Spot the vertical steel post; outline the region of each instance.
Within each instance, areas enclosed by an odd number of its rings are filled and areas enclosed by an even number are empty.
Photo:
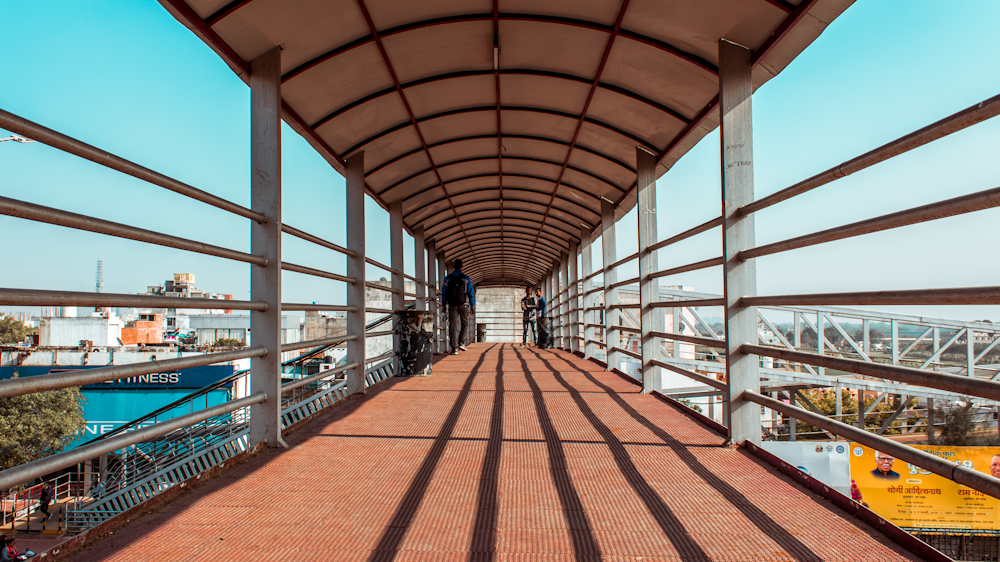
[[[900,352],[899,345],[899,324],[898,320],[890,320],[891,332],[891,347],[892,345],[891,353],[892,365],[899,365],[899,356]]]
[[[650,331],[662,331],[663,327],[660,321],[662,315],[651,305],[659,300],[658,279],[648,277],[659,270],[656,250],[651,252],[647,249],[657,242],[655,169],[656,165],[656,157],[643,149],[636,147],[636,168],[637,172],[639,269],[641,378],[644,392],[660,391],[662,386],[660,368],[651,364],[650,361],[658,358],[659,339],[650,335]],[[709,399],[714,403],[714,396]]]
[[[825,340],[823,336],[825,329],[825,318],[822,312],[817,311],[816,329],[817,333],[817,351],[818,355],[825,355]],[[825,367],[818,367],[818,371],[821,376],[825,375]]]
[[[426,242],[427,276],[427,295],[429,299],[427,310],[431,312],[432,320],[432,336],[431,347],[432,353],[437,352],[437,343],[439,320],[439,300],[437,294],[438,283],[437,278],[436,249],[434,240]]]
[[[619,310],[608,308],[619,303],[617,288],[608,288],[617,281],[617,275],[615,269],[607,267],[616,261],[615,213],[613,204],[603,198],[601,202],[602,216],[602,232],[604,305],[605,345],[607,364],[607,370],[620,369],[620,353],[611,351],[612,347],[620,346],[619,314]]]
[[[796,418],[789,416],[789,441],[796,442],[797,426],[797,422]],[[794,391],[789,391],[789,404],[794,407],[798,405],[797,404],[796,395]]]
[[[584,295],[583,300],[584,312],[583,316],[584,328],[583,332],[584,340],[584,359],[594,358],[595,346],[592,342],[596,338],[595,329],[591,325],[596,323],[595,312],[586,310],[595,306],[595,293],[589,292],[593,289],[594,281],[590,276],[593,271],[592,256],[592,233],[588,227],[584,226],[581,229],[581,237],[582,243],[581,256],[582,274],[585,279],[583,286]]]
[[[755,246],[754,215],[740,216],[737,209],[754,201],[751,96],[752,92],[751,53],[749,49],[725,40],[719,40],[719,67],[721,123],[723,236],[725,311],[726,332],[729,430],[730,441],[737,443],[749,441],[758,445],[761,440],[761,415],[759,406],[740,397],[743,390],[759,391],[759,358],[742,353],[741,344],[757,344],[757,312],[755,307],[741,307],[738,301],[742,296],[756,296],[755,260],[740,261],[737,257],[738,251]]]
[[[579,249],[576,241],[571,240],[569,248],[568,275],[568,317],[567,322],[569,343],[568,347],[569,351],[575,353],[580,351],[579,338],[580,332],[578,323],[580,322],[579,313],[578,278],[578,257]]]
[[[935,432],[934,400],[933,398],[926,398],[927,416],[927,423],[926,432],[928,443],[932,445],[936,444]]]
[[[862,321],[863,343],[863,352],[870,357],[871,353],[870,320],[864,319]]]
[[[570,343],[569,339],[570,333],[570,318],[569,309],[570,305],[569,296],[569,254],[564,253],[561,258],[560,269],[561,290],[562,294],[560,298],[560,316],[561,320],[560,327],[560,348],[566,350],[570,350]]]
[[[272,447],[282,446],[280,421],[281,405],[281,215],[281,127],[280,48],[276,47],[251,62],[251,208],[266,215],[263,225],[251,220],[251,253],[268,259],[265,266],[250,265],[251,300],[266,302],[267,311],[252,311],[250,317],[253,345],[265,347],[268,351],[265,356],[251,359],[251,385],[253,392],[265,392],[268,398],[265,402],[252,405],[250,421],[250,446],[262,443]]]
[[[346,363],[359,365],[347,371],[347,394],[365,394],[365,372],[366,350],[365,332],[366,318],[366,298],[365,280],[366,276],[365,247],[364,152],[359,152],[346,161],[345,219],[347,248],[357,255],[347,257],[346,275],[357,279],[356,283],[347,285],[346,305],[356,307],[357,311],[346,313],[346,335],[357,335],[359,339],[346,342]]]
[[[440,335],[438,343],[438,353],[448,353],[449,349],[448,339],[449,337],[449,321],[446,315],[445,309],[442,305],[439,309],[440,321]],[[445,254],[442,252],[438,254],[438,265],[439,271],[438,290],[440,291],[445,279],[448,274]],[[443,298],[443,294],[438,297],[438,303]]]
[[[966,337],[967,343],[966,347],[967,355],[967,376],[973,377],[975,373],[974,364],[975,353],[974,344],[974,330],[971,328],[966,328]]]
[[[403,277],[404,263],[403,254],[402,199],[389,203],[390,253],[391,260],[390,267],[397,272],[391,274],[391,287],[394,291],[391,297],[392,308],[395,312],[402,311],[405,307],[405,278]],[[399,335],[394,331],[392,338],[393,351],[399,351]],[[400,373],[399,359],[397,355],[394,359],[394,372]],[[394,330],[399,319],[393,317],[393,326]]]
[[[425,239],[423,227],[418,227],[414,229],[414,252],[415,256],[414,277],[416,278],[415,285],[415,294],[417,295],[415,303],[415,310],[426,311],[427,309],[426,297],[427,293],[425,285],[426,281],[425,268]]]

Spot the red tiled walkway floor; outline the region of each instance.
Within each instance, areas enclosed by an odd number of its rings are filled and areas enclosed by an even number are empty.
[[[890,561],[915,559],[878,532],[795,485],[747,454],[721,445],[722,439],[656,398],[638,393],[636,386],[570,354],[479,343],[467,353],[438,361],[431,378],[391,379],[362,398],[353,399],[289,436],[290,450],[266,452],[92,545],[75,558],[88,561],[252,561],[413,560],[430,561],[709,560]]]

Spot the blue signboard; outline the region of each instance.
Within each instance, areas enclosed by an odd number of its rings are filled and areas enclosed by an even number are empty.
[[[100,390],[83,388],[82,393],[84,400],[84,417],[86,425],[83,435],[65,448],[67,450],[110,432],[125,424],[142,417],[160,408],[185,397],[191,393],[187,390],[181,391],[151,389],[147,390]],[[213,391],[179,407],[158,415],[156,421],[160,422],[209,407],[225,403],[229,400],[229,392],[223,389]],[[140,424],[139,428],[154,424],[152,419],[148,423]]]
[[[99,389],[197,389],[202,388],[229,376],[234,373],[234,365],[210,365],[157,373],[120,379],[114,381],[82,386],[82,390]],[[99,366],[0,366],[0,380],[11,378],[15,372],[21,377],[44,375],[55,372],[64,372],[69,370],[90,369],[101,367]],[[231,383],[225,386],[231,387]]]

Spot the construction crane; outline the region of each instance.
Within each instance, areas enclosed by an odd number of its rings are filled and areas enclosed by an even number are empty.
[[[10,141],[14,141],[20,143],[35,143],[36,141],[23,137],[15,135],[4,138],[0,138],[0,142]]]

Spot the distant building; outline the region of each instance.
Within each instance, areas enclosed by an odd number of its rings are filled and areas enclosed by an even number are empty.
[[[118,346],[122,345],[121,340],[124,323],[120,318],[109,314],[94,315],[87,317],[44,317],[40,319],[39,338],[39,345],[43,347]]]
[[[121,341],[125,346],[141,344],[156,344],[163,343],[164,321],[164,316],[161,314],[147,313],[141,313],[136,320],[127,321],[122,329]]]

